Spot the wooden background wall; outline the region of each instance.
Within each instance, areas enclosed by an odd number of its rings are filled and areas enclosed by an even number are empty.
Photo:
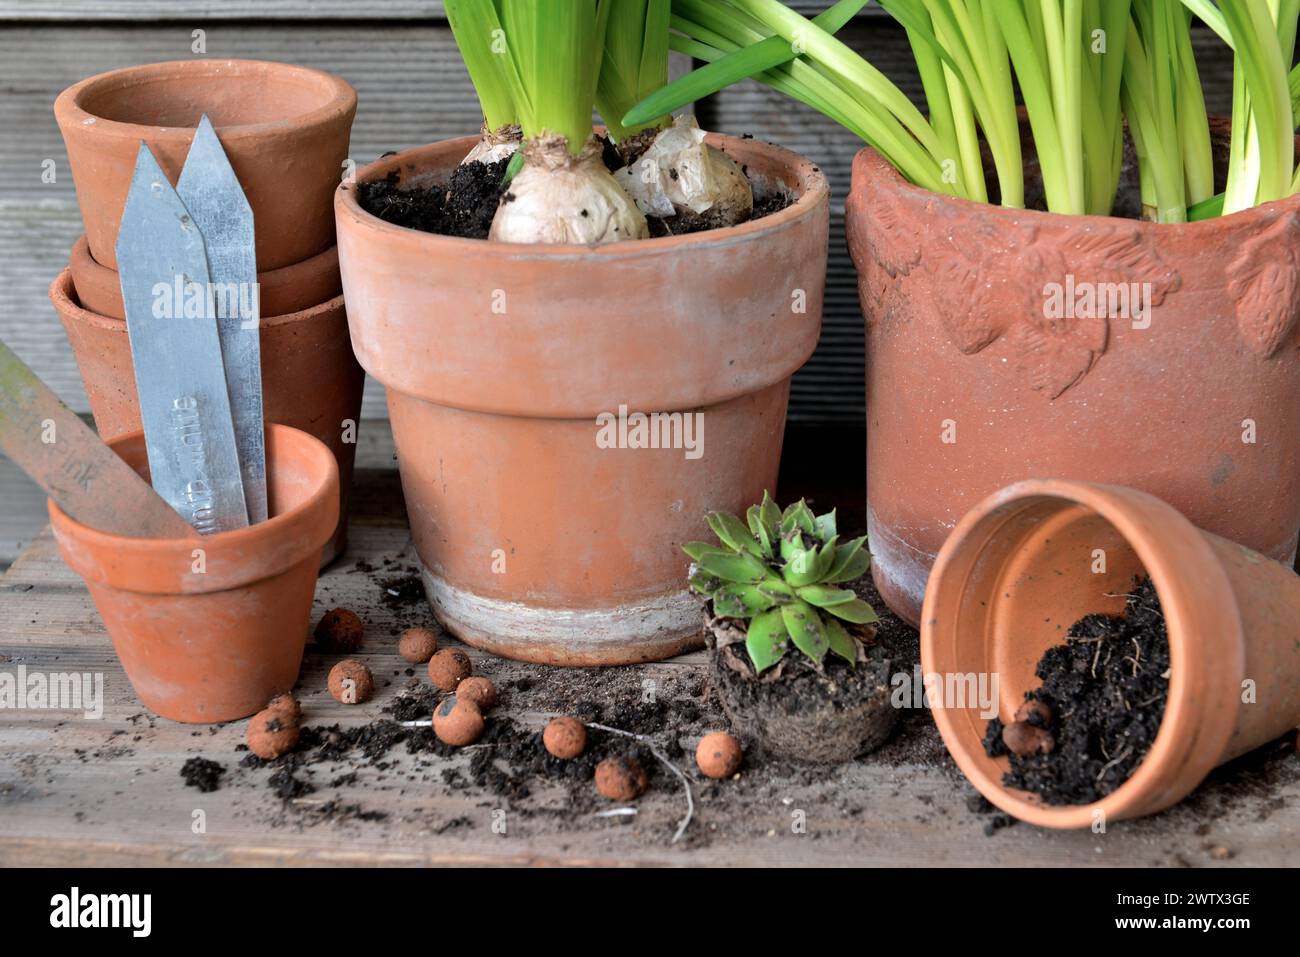
[[[78,412],[88,408],[75,365],[45,291],[81,230],[72,180],[51,106],[58,92],[81,78],[121,66],[191,57],[192,31],[204,30],[207,56],[272,59],[309,65],[342,75],[358,89],[359,106],[350,153],[359,166],[383,153],[471,132],[479,125],[476,102],[437,0],[0,0],[0,336]],[[862,326],[852,268],[844,249],[842,210],[857,140],[817,114],[751,81],[722,93],[696,107],[703,127],[777,142],[818,161],[830,176],[834,197],[827,305],[820,347],[794,381],[791,421],[859,426],[864,420]],[[903,32],[873,5],[840,34],[918,100],[919,89]],[[1231,66],[1220,43],[1210,35],[1198,39],[1209,108],[1226,112],[1230,104]],[[370,382],[363,414],[370,418],[387,416],[380,388]],[[824,9],[827,0],[797,0],[793,5],[807,13]],[[54,159],[57,181],[42,183],[42,163]],[[0,567],[4,559],[4,530],[0,527]],[[0,495],[0,522],[9,507]]]

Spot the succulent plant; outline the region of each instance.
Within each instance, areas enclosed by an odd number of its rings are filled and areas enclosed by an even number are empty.
[[[695,541],[682,547],[694,562],[688,582],[695,591],[711,599],[715,616],[748,620],[746,647],[751,661],[759,674],[779,662],[791,644],[820,667],[829,651],[853,665],[857,660],[857,644],[842,622],[865,624],[879,620],[873,609],[852,590],[833,586],[859,578],[871,565],[865,536],[839,543],[835,511],[816,517],[803,499],[782,511],[765,491],[762,503],[748,508],[746,524],[731,514],[715,511],[706,518],[722,546]]]

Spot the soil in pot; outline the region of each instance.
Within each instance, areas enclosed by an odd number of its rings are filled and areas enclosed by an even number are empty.
[[[493,163],[473,162],[456,167],[446,183],[433,183],[406,188],[399,186],[399,174],[395,171],[385,179],[361,184],[358,193],[359,202],[366,211],[389,223],[426,232],[462,238],[487,239],[499,203],[510,200],[504,177],[509,162],[507,158]],[[668,219],[651,216],[647,218],[652,238],[699,232],[733,224],[715,221],[707,213],[703,215],[684,214]],[[751,180],[754,197],[753,220],[771,214],[790,206],[792,198],[782,190],[764,190]],[[613,172],[623,165],[616,151],[607,149],[604,154],[606,166]]]
[[[823,764],[844,763],[885,743],[895,726],[899,714],[890,701],[893,661],[872,627],[862,628],[854,635],[859,645],[859,660],[855,666],[829,654],[820,669],[797,651],[789,651],[779,662],[759,677],[746,653],[744,623],[710,616],[706,619],[706,641],[710,650],[710,681],[734,730],[744,739],[747,747],[784,759]]]
[[[1164,616],[1152,581],[1147,578],[1134,586],[1122,616],[1095,614],[1080,619],[1069,629],[1066,643],[1047,649],[1035,669],[1043,685],[1026,695],[1023,724],[1029,728],[1007,729],[998,717],[990,721],[984,744],[989,757],[1008,756],[1011,767],[1002,780],[1006,786],[1038,794],[1049,805],[1093,804],[1114,791],[1130,777],[1154,744],[1164,712],[1169,690],[1170,652]],[[1009,748],[1003,732],[1019,745],[1019,754]]]

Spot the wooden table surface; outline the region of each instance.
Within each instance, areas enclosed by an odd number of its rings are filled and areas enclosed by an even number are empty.
[[[266,786],[269,769],[239,766],[246,721],[211,727],[182,725],[149,715],[132,694],[82,582],[63,565],[47,528],[31,543],[0,581],[0,671],[102,672],[105,699],[102,719],[49,710],[0,710],[0,865],[470,864],[755,865],[1294,865],[1300,862],[1300,760],[1283,745],[1208,783],[1180,807],[1144,821],[1113,823],[1105,834],[1050,832],[1019,824],[984,835],[987,820],[966,807],[971,790],[939,747],[926,715],[911,718],[918,749],[890,749],[836,771],[770,767],[746,770],[738,781],[710,783],[689,768],[697,808],[684,840],[670,843],[685,802],[672,776],[661,774],[632,817],[596,817],[601,804],[574,804],[565,788],[542,781],[520,800],[438,783],[473,756],[410,755],[400,747],[337,781],[323,764],[315,775],[316,793],[285,803]],[[314,615],[341,604],[356,609],[367,622],[366,659],[382,686],[375,700],[356,708],[335,703],[322,688],[331,659],[309,653],[298,685],[307,724],[353,726],[373,721],[408,679],[393,638],[412,613],[385,604],[372,576],[355,564],[413,559],[397,480],[382,442],[362,457],[347,553],[321,576]],[[547,718],[546,691],[555,671],[493,658],[470,649],[476,668],[507,691],[498,710],[522,725],[540,728]],[[647,679],[666,689],[699,687],[704,655],[696,653],[663,663],[585,673],[600,694],[635,695]],[[213,759],[228,767],[221,789],[206,794],[183,784],[179,768],[194,755]],[[349,811],[327,819],[320,810],[334,799]],[[939,757],[912,759],[928,739]],[[528,695],[508,693],[515,686],[534,688]]]

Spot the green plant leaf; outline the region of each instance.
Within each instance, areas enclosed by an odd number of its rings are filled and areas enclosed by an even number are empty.
[[[842,625],[835,619],[823,619],[829,644],[830,651],[846,661],[851,665],[856,665],[857,659],[857,644]]]
[[[813,583],[818,580],[818,562],[819,554],[816,549],[809,549],[796,551],[782,569],[782,576],[786,584],[796,589]]]
[[[736,552],[746,552],[758,558],[764,557],[761,547],[749,532],[744,524],[731,514],[722,512],[710,512],[705,519],[719,539]]]
[[[715,614],[725,617],[738,618],[750,618],[759,613],[772,608],[777,603],[758,587],[753,585],[730,584],[720,588],[712,595]]]
[[[759,506],[750,506],[746,513],[747,523],[751,532],[763,550],[763,557],[769,558],[773,557],[772,539],[762,518]]]
[[[795,600],[795,590],[788,585],[781,579],[770,575],[769,578],[755,587],[773,600],[774,604],[783,604]]]
[[[829,540],[825,541],[819,549],[815,567],[816,571],[815,581],[820,581],[826,577],[835,561],[837,549],[838,536],[833,535]]]
[[[796,528],[810,536],[816,536],[816,519],[804,500],[800,500],[787,508],[782,516],[781,529],[783,535]]]
[[[853,600],[857,597],[855,592],[849,589],[840,589],[821,584],[811,584],[797,589],[797,594],[799,598],[817,607],[828,608],[835,605],[844,604]]]
[[[780,541],[780,557],[785,562],[789,562],[797,555],[807,550],[804,544],[802,534],[798,529],[791,529],[790,531],[782,534]]]
[[[863,600],[855,598],[851,601],[830,606],[824,608],[828,613],[846,621],[857,624],[866,624],[875,622],[879,620],[877,613]]]
[[[780,538],[781,511],[766,490],[760,508],[760,516],[771,540],[775,541]]]
[[[813,607],[802,601],[797,600],[780,608],[785,626],[795,646],[820,666],[830,645],[821,617]]]
[[[816,536],[820,541],[825,542],[837,536],[837,522],[836,511],[834,508],[831,512],[815,517]]]
[[[781,609],[774,609],[759,614],[751,620],[747,631],[746,646],[750,659],[759,674],[779,661],[784,653],[788,633]]]
[[[725,584],[722,580],[697,568],[688,576],[688,582],[692,589],[701,594],[710,596]]]
[[[708,554],[714,554],[727,555],[732,553],[712,543],[698,542],[691,542],[683,545],[682,549],[693,561],[698,562],[703,555]]]
[[[757,558],[747,553],[733,554],[710,554],[706,553],[696,560],[701,569],[732,583],[759,583],[768,577],[768,571],[764,563]]]
[[[834,562],[821,580],[827,583],[834,583],[852,581],[864,574],[870,566],[870,554],[866,547],[867,537],[862,536],[837,547]]]

